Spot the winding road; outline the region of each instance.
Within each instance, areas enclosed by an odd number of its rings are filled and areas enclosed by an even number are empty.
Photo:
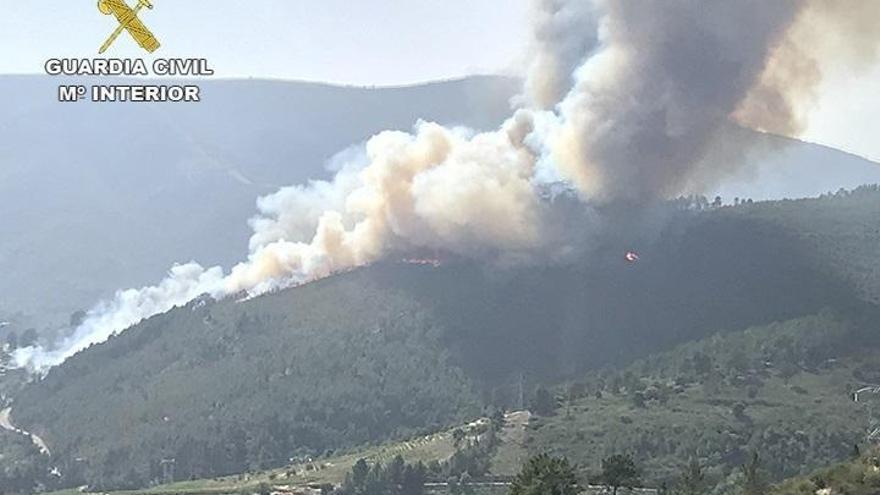
[[[43,454],[52,455],[46,443],[38,436],[18,428],[13,425],[11,421],[11,407],[0,411],[0,428],[10,431],[29,436],[34,444]]]

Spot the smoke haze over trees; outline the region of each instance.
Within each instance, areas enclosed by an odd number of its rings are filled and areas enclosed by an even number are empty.
[[[575,236],[564,224],[569,220],[541,195],[542,186],[561,178],[591,205],[617,201],[639,202],[665,198],[701,184],[714,183],[741,159],[704,167],[702,159],[719,132],[733,119],[761,129],[792,130],[802,98],[819,79],[788,70],[780,81],[778,67],[789,67],[791,56],[803,54],[812,38],[796,37],[815,9],[821,9],[825,29],[846,29],[862,19],[848,9],[819,8],[819,2],[685,2],[649,9],[637,2],[594,2],[594,9],[576,7],[574,2],[545,1],[537,4],[534,68],[525,84],[523,103],[497,130],[480,132],[420,121],[412,132],[382,131],[340,164],[334,179],[284,188],[259,200],[247,257],[228,272],[192,263],[173,268],[167,279],[155,286],[118,292],[115,297],[96,306],[82,324],[52,352],[39,347],[19,350],[16,355],[20,364],[43,368],[60,362],[88,344],[98,342],[140,320],[189,301],[200,294],[223,297],[245,291],[252,295],[317,279],[342,270],[378,261],[393,253],[435,249],[475,259],[498,258],[502,264],[563,259],[584,244],[584,237],[604,235],[595,225],[581,223]],[[872,60],[876,38],[871,30],[859,30],[850,42],[834,47],[846,60],[858,65]],[[749,37],[737,36],[729,20],[751,27]],[[785,48],[796,41],[802,44],[794,55]],[[772,104],[774,123],[768,124],[764,116]],[[559,72],[573,71],[567,86]],[[571,29],[572,22],[586,24],[583,30]]]

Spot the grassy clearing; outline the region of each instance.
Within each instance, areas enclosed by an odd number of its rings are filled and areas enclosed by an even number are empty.
[[[299,487],[341,483],[354,464],[361,458],[366,459],[368,463],[387,463],[399,454],[408,463],[422,462],[427,463],[445,461],[455,452],[452,433],[457,427],[435,434],[369,448],[346,454],[300,463],[262,472],[173,483],[142,490],[110,492],[110,495],[219,495],[255,492],[263,483],[275,487]],[[522,460],[527,454],[524,443],[526,429],[530,416],[527,411],[507,414],[505,427],[501,434],[501,442],[492,460],[492,475],[512,475],[518,471]],[[474,495],[493,495],[506,493],[506,489],[497,487],[477,487]],[[82,495],[80,491],[73,489],[54,492],[47,495]],[[426,493],[446,493],[443,489],[431,488]],[[459,427],[466,430],[475,423]]]
[[[282,468],[233,476],[173,483],[143,490],[110,492],[114,495],[216,495],[245,493],[256,490],[260,485],[302,487],[310,485],[333,484],[341,483],[354,464],[361,458],[365,459],[370,463],[387,463],[399,454],[408,463],[440,461],[447,459],[454,453],[452,429],[442,432],[405,441],[373,447],[343,455],[288,465]],[[81,494],[76,490],[66,490],[52,493],[48,495],[66,495]]]

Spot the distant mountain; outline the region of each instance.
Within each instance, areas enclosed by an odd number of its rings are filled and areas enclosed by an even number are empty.
[[[554,384],[602,368],[621,368],[634,361],[719,332],[728,333],[773,323],[830,311],[844,316],[863,306],[878,278],[876,247],[880,241],[880,188],[862,188],[858,192],[820,199],[758,203],[701,211],[681,210],[672,205],[660,214],[668,219],[656,234],[644,235],[641,220],[626,222],[585,258],[566,265],[489,268],[465,260],[443,259],[439,267],[388,261],[295,288],[244,301],[199,300],[153,318],[76,355],[16,395],[12,420],[46,440],[72,487],[86,482],[113,487],[141,486],[161,476],[158,460],[175,457],[177,478],[206,477],[280,465],[294,455],[312,455],[440,428],[478,413],[484,406],[517,406],[520,383],[528,393],[538,383]],[[638,247],[642,259],[633,265],[622,259],[626,248]]]
[[[759,133],[743,128],[729,127],[723,138],[709,153],[707,160],[713,160],[724,165],[724,161],[741,160],[744,165],[737,167],[726,167],[732,171],[726,176],[722,176],[720,183],[709,190],[711,195],[719,194],[726,202],[732,202],[736,197],[763,200],[816,197],[823,194],[836,192],[841,189],[852,189],[864,184],[880,184],[880,164],[833,148],[778,136]]]
[[[66,323],[71,312],[88,308],[117,289],[156,283],[174,262],[198,261],[206,265],[232,265],[244,256],[250,232],[246,220],[255,213],[255,198],[281,187],[331,175],[324,165],[334,155],[384,129],[410,129],[419,118],[480,129],[492,128],[509,115],[509,100],[519,88],[518,80],[498,77],[481,77],[388,89],[341,87],[310,83],[250,80],[202,80],[203,102],[198,104],[63,104],[55,102],[58,84],[65,80],[45,77],[0,76],[4,107],[0,120],[0,274],[0,318],[23,311],[19,326]],[[750,155],[750,166],[733,175],[719,189],[727,202],[737,196],[757,199],[808,196],[880,180],[880,165],[827,148],[734,129],[735,139],[720,140],[725,146],[744,147],[756,140],[762,144]],[[729,150],[714,150],[719,160],[730,158]]]
[[[0,118],[0,273],[0,315],[21,311],[37,317],[36,323],[65,322],[72,311],[88,308],[117,289],[155,283],[174,262],[197,260],[205,264],[231,265],[244,257],[250,232],[246,220],[255,213],[255,199],[282,186],[330,176],[324,163],[335,154],[385,129],[409,130],[419,118],[449,124],[489,128],[498,124],[509,112],[508,98],[515,92],[515,80],[485,77],[392,89],[348,88],[309,83],[248,81],[202,81],[203,103],[191,105],[56,103],[57,78],[0,76],[0,91],[4,96],[4,108]]]

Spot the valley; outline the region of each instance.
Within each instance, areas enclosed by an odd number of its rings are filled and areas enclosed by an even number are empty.
[[[875,131],[880,108],[880,1],[640,0],[374,1],[165,2],[160,0],[102,0],[95,2],[19,2],[0,17],[0,45],[13,48],[0,67],[0,495],[879,495],[880,485],[880,148]]]
[[[508,415],[514,427],[487,460],[486,475],[511,476],[525,457],[548,451],[577,461],[580,476],[589,480],[604,455],[630,451],[645,468],[648,487],[672,479],[683,459],[697,454],[717,482],[722,483],[753,448],[773,458],[768,468],[778,480],[845,455],[864,434],[865,413],[847,397],[855,385],[871,380],[878,365],[864,344],[876,327],[872,272],[872,248],[879,234],[874,205],[880,205],[880,191],[866,187],[850,193],[812,200],[761,203],[701,212],[676,210],[653,242],[638,241],[642,259],[634,267],[622,261],[616,238],[590,256],[599,261],[587,265],[486,271],[450,257],[440,265],[385,262],[246,301],[197,301],[145,322],[79,354],[17,394],[13,411],[24,427],[47,439],[65,483],[79,486],[103,478],[108,487],[134,487],[162,479],[161,459],[175,459],[174,480],[198,478],[256,482],[247,472],[278,476],[290,470],[310,473],[297,483],[337,482],[357,459],[386,460],[400,452],[406,459],[441,462],[454,452],[446,442],[455,426],[476,419],[485,408],[516,410],[521,389],[533,419]],[[322,459],[333,468],[316,474],[288,462],[292,457]],[[365,452],[360,445],[392,445]],[[813,220],[808,226],[798,223],[804,213]],[[193,489],[214,489],[209,480]],[[542,392],[553,399],[536,404]]]

